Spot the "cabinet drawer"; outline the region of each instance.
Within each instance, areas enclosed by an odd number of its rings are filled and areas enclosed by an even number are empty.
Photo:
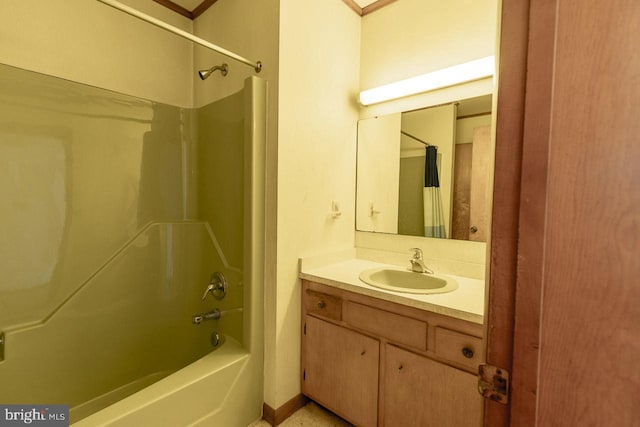
[[[339,297],[307,289],[305,294],[303,297],[305,310],[306,308],[307,313],[311,313],[331,319],[336,320],[342,320],[342,299]]]
[[[400,344],[404,344],[422,350],[426,350],[427,334],[427,323],[400,315],[349,301],[345,304],[344,320],[349,325],[385,338]]]
[[[435,347],[434,352],[438,355],[451,361],[467,366],[475,371],[480,363],[482,363],[482,339],[462,333],[439,327],[435,327]]]

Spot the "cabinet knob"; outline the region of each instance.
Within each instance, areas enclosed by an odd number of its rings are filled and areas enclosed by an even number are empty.
[[[398,370],[400,371],[403,370],[404,366],[402,364],[398,366]]]
[[[478,230],[479,229],[475,226],[472,226],[470,229],[471,233],[476,233]]]
[[[321,309],[325,307],[326,305],[324,301],[320,300],[317,304],[317,307]]]
[[[361,356],[364,356],[366,354],[366,350],[362,350],[361,352]]]
[[[473,358],[474,354],[474,350],[468,347],[464,347],[462,350],[462,353],[465,358]]]

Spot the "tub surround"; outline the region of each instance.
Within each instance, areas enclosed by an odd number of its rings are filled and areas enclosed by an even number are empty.
[[[396,267],[407,267],[409,256],[397,253],[389,253],[375,250],[358,248],[330,254],[300,259],[299,266],[301,279],[307,280],[364,295],[428,311],[479,324],[483,324],[484,306],[484,280],[451,273],[449,269],[439,268],[439,265],[431,264],[426,259],[426,264],[437,272],[451,276],[458,281],[459,289],[448,293],[420,295],[389,291],[366,284],[359,279],[360,272],[366,269]],[[459,272],[464,272],[464,266],[459,266],[453,270]]]
[[[0,90],[0,158],[9,207],[1,221],[12,231],[4,242],[12,248],[1,269],[7,278],[0,287],[0,323],[6,343],[0,369],[2,403],[63,402],[69,405],[69,422],[80,425],[246,425],[259,417],[263,400],[264,236],[264,169],[266,82],[258,77],[246,78],[243,91],[196,110],[187,110],[0,64],[0,80],[11,82]],[[212,272],[223,272],[230,286],[225,300],[201,299]],[[244,310],[203,325],[190,324],[193,314],[213,309],[228,310],[240,307]],[[213,212],[207,198],[230,208]],[[227,336],[223,345],[210,342],[213,335]],[[226,167],[210,167],[224,158]]]

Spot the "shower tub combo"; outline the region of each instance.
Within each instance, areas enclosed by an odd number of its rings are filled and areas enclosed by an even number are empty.
[[[187,425],[243,426],[260,417],[262,403],[264,196],[263,192],[266,82],[256,77],[248,78],[240,92],[198,109],[186,109],[157,103],[0,64],[0,193],[5,207],[0,214],[0,339],[0,404],[69,404],[71,422],[78,426]]]

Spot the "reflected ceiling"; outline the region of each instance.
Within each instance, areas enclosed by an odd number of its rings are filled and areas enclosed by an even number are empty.
[[[378,0],[353,0],[362,8],[363,8],[371,4],[376,2]]]

